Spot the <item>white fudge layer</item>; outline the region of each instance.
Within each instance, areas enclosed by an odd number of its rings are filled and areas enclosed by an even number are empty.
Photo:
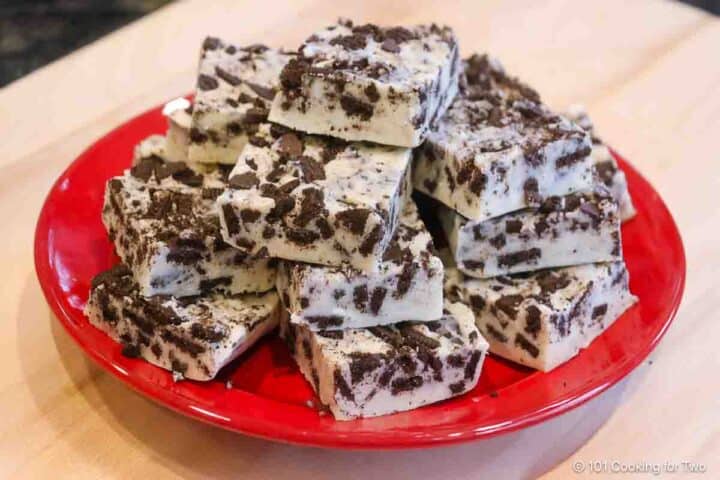
[[[155,157],[161,161],[165,161],[169,160],[167,154],[167,144],[165,136],[155,134],[157,135],[150,135],[142,140],[133,148],[132,165],[137,165],[141,160]]]
[[[270,113],[270,120],[304,132],[329,135],[348,140],[365,140],[383,144],[411,147],[419,145],[425,137],[431,125],[443,115],[457,93],[459,65],[458,45],[451,28],[435,26],[395,27],[390,28],[367,25],[355,26],[350,22],[341,22],[313,34],[300,48],[298,57],[290,61],[281,74],[281,89],[275,98]]]
[[[482,280],[465,277],[458,271],[449,269],[446,278],[446,294],[450,299],[462,301],[472,308],[479,329],[489,342],[491,352],[512,361],[543,371],[549,371],[577,355],[581,349],[585,348],[637,300],[628,290],[628,274],[623,261],[540,271],[525,275],[505,276]]]
[[[102,218],[119,256],[132,270],[143,295],[173,295],[179,297],[195,295],[212,290],[220,290],[231,293],[260,292],[274,288],[275,276],[274,260],[256,259],[227,245],[222,239],[215,200],[227,183],[222,169],[204,174],[192,170],[183,163],[165,161],[157,155],[163,152],[150,146],[163,146],[164,138],[155,136],[140,144],[136,150],[135,166],[123,175],[110,180],[106,189]],[[150,154],[144,157],[137,157],[142,154]]]
[[[154,158],[163,162],[178,162],[186,165],[196,172],[202,174],[211,173],[222,169],[227,175],[231,166],[221,166],[210,164],[200,164],[189,162],[187,158],[187,143],[189,139],[189,128],[185,122],[189,122],[189,115],[186,111],[173,109],[178,105],[177,101],[181,100],[192,107],[183,97],[167,103],[162,111],[167,111],[168,129],[165,136],[156,134],[147,137],[141,141],[134,147],[132,161],[133,166],[137,165],[141,160]]]
[[[191,126],[193,105],[186,99],[181,97],[168,102],[163,109],[163,114],[167,118],[168,126],[165,138],[165,151],[166,159],[170,161],[189,163],[188,152],[190,141],[190,132]]]
[[[538,209],[525,209],[480,222],[469,220],[441,205],[439,214],[457,265],[467,275],[478,278],[483,278],[555,267],[622,260],[620,222],[617,204],[607,190],[599,188],[594,192],[576,193],[561,197],[548,197]]]
[[[91,324],[102,330],[115,340],[123,344],[123,354],[132,357],[140,357],[157,366],[172,371],[179,378],[204,381],[214,378],[220,369],[236,358],[277,325],[280,311],[277,294],[273,292],[255,295],[235,296],[212,294],[185,300],[166,296],[147,298],[141,295],[129,269],[121,265],[97,276],[94,280],[85,312]]]
[[[621,220],[626,221],[632,218],[637,214],[628,189],[627,182],[624,172],[620,169],[616,161],[607,146],[593,139],[593,147],[591,157],[594,164],[594,170],[596,179],[608,189],[613,197],[619,205],[619,211]]]
[[[405,322],[400,324],[359,329],[314,332],[306,327],[290,323],[286,318],[281,320],[281,331],[301,371],[316,392],[320,400],[338,420],[379,416],[412,409],[459,395],[472,389],[477,384],[488,345],[476,328],[472,313],[466,306],[456,303],[447,303],[442,318],[434,322],[422,323]]]
[[[191,162],[234,164],[248,137],[255,133],[259,123],[267,120],[270,104],[275,94],[280,72],[287,61],[294,55],[260,45],[242,47],[226,43],[216,38],[208,37],[203,43],[199,60],[197,87],[193,108],[188,157]]]
[[[441,260],[433,254],[432,239],[419,217],[415,203],[409,198],[403,211],[395,235],[376,273],[365,273],[346,267],[323,267],[302,263],[282,262],[279,269],[277,285],[293,323],[302,324],[313,330],[329,330],[353,328],[363,328],[394,323],[407,320],[420,321],[436,320],[441,317],[443,306],[443,266]]]
[[[149,153],[153,153],[170,162],[183,162],[196,172],[203,174],[210,174],[218,170],[229,172],[233,165],[215,163],[191,162],[188,157],[193,106],[187,99],[180,97],[169,102],[163,107],[163,114],[167,117],[168,127],[164,138],[154,135],[145,140],[141,144],[150,141],[151,146],[136,150],[134,165],[140,157],[138,150],[144,152],[146,157]]]
[[[416,154],[414,170],[414,187],[471,219],[480,221],[538,204],[543,198],[589,189],[593,183],[590,135],[569,120],[555,114],[542,104],[536,92],[507,75],[498,63],[485,57],[473,56],[464,63],[465,84],[462,92]]]
[[[375,271],[394,233],[404,201],[410,190],[409,179],[410,149],[353,143],[278,130],[278,126],[265,124],[244,150],[230,175],[229,188],[218,199],[224,238],[230,244],[249,253],[316,264],[336,266],[347,264],[361,271]]]
[[[591,134],[593,146],[591,155],[596,181],[603,184],[608,189],[619,205],[620,217],[622,221],[626,221],[635,216],[636,212],[628,189],[627,182],[624,172],[620,169],[614,157],[606,145],[595,135],[594,126],[584,107],[580,105],[574,105],[567,109],[567,116]]]

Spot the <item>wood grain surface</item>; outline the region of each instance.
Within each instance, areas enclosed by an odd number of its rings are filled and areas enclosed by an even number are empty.
[[[4,275],[0,283],[0,410],[0,476],[8,478],[344,478],[490,478],[531,478],[545,471],[548,479],[604,477],[587,473],[573,474],[572,463],[602,460],[623,462],[698,462],[707,469],[703,478],[720,478],[720,314],[720,200],[720,20],[676,3],[653,1],[469,1],[368,0],[361,2],[314,0],[248,2],[199,0],[175,3],[0,90],[0,264]],[[560,109],[575,101],[587,105],[600,135],[638,167],[658,189],[675,216],[684,239],[688,263],[687,289],[677,319],[657,350],[629,379],[579,410],[553,422],[494,440],[440,449],[397,452],[334,452],[275,444],[229,433],[185,419],[141,398],[87,360],[49,313],[35,276],[32,259],[33,230],[42,202],[54,179],[91,142],[126,119],[166,99],[191,90],[198,45],[207,33],[238,41],[294,47],[313,30],[340,16],[389,24],[428,22],[448,23],[456,29],[464,54],[486,50],[500,57],[508,69],[536,87],[551,106]]]

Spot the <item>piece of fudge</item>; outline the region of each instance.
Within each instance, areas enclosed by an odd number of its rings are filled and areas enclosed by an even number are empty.
[[[585,348],[638,299],[630,293],[628,286],[628,273],[623,261],[586,265],[485,279],[468,278],[455,269],[446,269],[446,295],[449,299],[461,301],[473,309],[479,331],[489,340],[491,352],[512,361],[543,371],[549,371],[578,354],[580,349]]]
[[[599,187],[595,191],[575,193],[560,197],[548,197],[539,208],[524,209],[480,222],[466,219],[447,207],[439,206],[439,214],[457,265],[468,276],[483,278],[555,267],[622,260],[620,221],[617,203],[606,189]]]
[[[626,176],[619,167],[616,160],[609,149],[595,133],[593,124],[584,107],[576,104],[568,108],[566,115],[591,134],[593,146],[591,155],[596,181],[605,185],[615,199],[619,206],[620,216],[622,221],[628,220],[635,216],[636,211],[629,193]]]
[[[167,152],[167,143],[165,135],[153,134],[143,139],[133,148],[132,165],[135,166],[143,160],[153,158],[163,162],[167,162],[170,161]]]
[[[214,378],[220,369],[236,358],[277,325],[280,314],[280,305],[276,292],[270,292],[261,294],[229,295],[214,293],[185,299],[168,296],[143,297],[130,269],[121,264],[96,276],[93,280],[90,295],[84,311],[90,323],[123,345],[123,354],[132,357],[140,357],[153,364],[173,372],[176,377],[202,381]]]
[[[251,138],[230,175],[229,188],[218,198],[224,237],[227,242],[248,253],[323,265],[339,266],[345,263],[361,271],[375,271],[394,233],[402,206],[410,191],[410,149],[358,143],[348,143],[335,139],[290,132],[276,125],[264,124],[256,136]]]
[[[267,120],[269,109],[277,88],[280,72],[287,61],[295,55],[261,45],[242,47],[230,44],[209,36],[202,44],[192,118],[188,156],[190,162],[234,164],[247,139],[256,132],[259,124]]]
[[[314,332],[305,326],[289,322],[285,316],[281,320],[281,332],[302,372],[317,394],[321,403],[327,407],[338,420],[377,416],[408,410],[456,396],[473,389],[478,380],[488,345],[476,328],[472,312],[460,303],[446,303],[442,317],[438,320],[426,323],[404,322],[389,326],[378,326],[370,328]]]
[[[193,106],[187,99],[181,97],[171,101],[164,105],[162,112],[167,119],[168,127],[165,137],[165,155],[168,160],[176,162],[180,161],[188,163],[188,150],[190,142],[190,131],[191,127]]]
[[[409,27],[379,27],[375,25],[354,25],[348,21],[341,21],[310,36],[299,49],[297,58],[291,60],[282,71],[280,91],[275,98],[270,113],[270,120],[304,132],[329,135],[348,140],[363,140],[390,145],[414,147],[422,142],[432,124],[443,115],[457,93],[459,70],[458,43],[451,28],[428,25]]]
[[[606,145],[599,143],[595,143],[595,138],[591,156],[594,166],[594,170],[597,180],[607,188],[615,199],[619,206],[620,217],[623,222],[632,218],[637,214],[629,192],[626,177],[624,173],[619,167],[616,160]]]
[[[278,288],[290,313],[292,322],[304,325],[313,330],[329,330],[368,327],[393,323],[411,318],[415,321],[429,321],[441,318],[443,307],[443,265],[440,259],[433,254],[434,249],[431,238],[419,216],[414,202],[409,198],[402,213],[394,236],[376,272],[367,274],[348,267],[331,267],[317,266],[305,263],[281,262],[278,272]]]
[[[416,150],[413,174],[415,188],[447,205],[468,218],[480,221],[531,206],[537,206],[543,198],[590,189],[592,183],[591,146],[590,135],[573,122],[552,112],[543,104],[535,91],[506,74],[500,64],[486,56],[474,55],[464,62],[464,77],[462,92],[439,123],[429,134],[423,146]]]
[[[196,163],[184,160],[178,160],[183,157],[183,149],[181,145],[175,141],[177,138],[171,139],[170,132],[170,128],[165,135],[153,134],[143,139],[134,147],[131,166],[135,166],[143,160],[150,159],[162,163],[183,165],[186,166],[195,173],[202,175],[208,175],[208,179],[216,186],[222,189],[227,185],[227,178],[229,173],[232,169],[232,165],[218,164]],[[172,188],[173,184],[167,184],[167,186]],[[188,153],[185,148],[184,153]],[[181,188],[185,188],[189,185],[187,185]]]
[[[168,162],[159,156],[163,149],[151,150],[151,146],[162,146],[164,138],[155,135],[136,148],[136,164],[121,176],[112,179],[107,183],[102,218],[117,252],[127,266],[132,269],[142,294],[148,296],[162,294],[180,297],[200,294],[213,289],[234,293],[266,291],[274,287],[275,269],[273,260],[256,258],[234,249],[223,241],[215,203],[215,199],[227,185],[227,169],[220,168],[205,174],[192,170],[182,162]]]

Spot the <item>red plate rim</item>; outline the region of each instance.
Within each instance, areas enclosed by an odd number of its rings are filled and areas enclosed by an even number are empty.
[[[653,338],[620,362],[593,378],[591,384],[572,390],[509,421],[460,428],[456,426],[433,427],[432,432],[400,432],[393,430],[378,432],[351,432],[344,434],[320,429],[297,427],[278,422],[286,421],[263,409],[276,402],[247,392],[241,392],[241,400],[248,402],[248,410],[240,421],[210,411],[141,376],[134,376],[109,358],[104,351],[86,338],[66,297],[55,278],[50,249],[50,203],[62,188],[64,182],[83,162],[105,143],[120,135],[127,126],[148,119],[159,113],[160,108],[156,107],[137,116],[117,127],[98,140],[74,160],[53,185],[44,202],[35,231],[34,254],[36,272],[44,294],[53,312],[65,329],[84,351],[105,370],[110,372],[138,392],[169,408],[190,417],[230,430],[253,436],[289,443],[334,448],[357,449],[386,449],[415,448],[444,445],[491,437],[533,425],[577,407],[604,391],[622,379],[642,362],[656,346],[669,327],[677,312],[685,285],[686,269],[685,252],[678,229],[666,205],[646,180],[629,164],[613,151],[627,175],[644,184],[656,196],[661,215],[667,217],[669,224],[665,230],[671,237],[668,241],[678,246],[676,267],[681,274],[674,284],[672,291],[666,292],[667,302],[671,307]],[[526,383],[544,373],[536,372],[523,379],[521,383]]]

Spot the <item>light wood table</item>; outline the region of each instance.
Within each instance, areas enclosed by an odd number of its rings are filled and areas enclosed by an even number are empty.
[[[720,273],[720,153],[720,20],[676,3],[617,0],[597,2],[558,1],[452,1],[438,2],[371,0],[349,3],[325,0],[243,2],[198,0],[171,5],[0,90],[0,319],[0,366],[0,475],[11,478],[330,478],[481,478],[494,471],[496,478],[529,477],[548,470],[547,478],[573,478],[571,467],[575,461],[665,462],[698,461],[708,470],[703,478],[720,478]],[[229,433],[185,419],[138,396],[88,361],[51,316],[36,280],[31,256],[34,225],[45,195],[56,176],[93,140],[134,114],[191,89],[198,45],[206,32],[243,42],[259,41],[290,47],[338,16],[384,23],[441,22],[455,27],[465,53],[488,50],[501,58],[508,68],[539,89],[552,107],[561,108],[575,101],[586,104],[601,135],[628,158],[652,181],[672,209],[685,241],[688,263],[687,289],[677,319],[658,349],[629,379],[581,409],[549,423],[494,440],[434,450],[395,452],[335,452],[281,445]]]

